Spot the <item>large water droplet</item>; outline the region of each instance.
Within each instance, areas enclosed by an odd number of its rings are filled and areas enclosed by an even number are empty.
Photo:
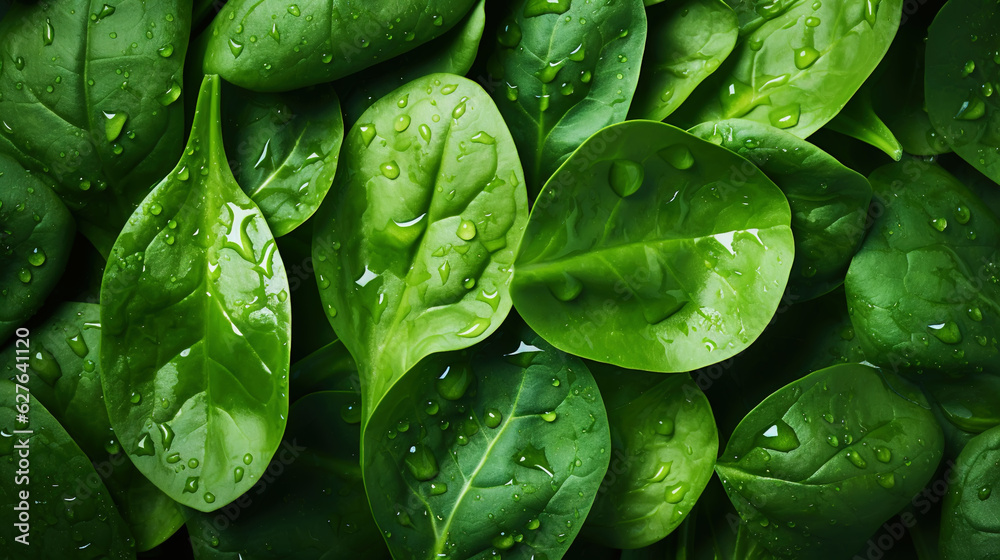
[[[514,464],[527,468],[540,470],[552,478],[554,476],[553,472],[545,455],[544,449],[540,449],[530,444],[513,456]]]
[[[800,443],[793,428],[781,419],[778,420],[758,435],[755,441],[756,446],[777,451],[785,452],[789,452],[799,447]]]
[[[433,479],[439,473],[439,466],[431,450],[426,446],[422,444],[418,444],[410,447],[409,451],[405,456],[404,461],[413,477],[420,481],[427,481]]]
[[[612,162],[609,173],[609,183],[613,191],[621,198],[625,198],[636,192],[642,185],[644,177],[644,169],[642,165],[636,162],[629,160],[620,159]]]

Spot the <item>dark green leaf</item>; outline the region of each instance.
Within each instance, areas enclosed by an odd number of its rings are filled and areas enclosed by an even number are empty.
[[[699,84],[720,66],[734,48],[738,35],[738,23],[735,13],[721,0],[685,0],[678,2],[672,1],[647,11],[648,31],[642,69],[629,115],[633,119],[639,118],[662,120],[676,110]]]
[[[993,89],[1000,83],[1000,67],[996,62],[1000,55],[1000,12],[991,0],[949,0],[939,12],[928,31],[926,57],[925,83],[926,103],[931,122],[950,147],[971,165],[995,181],[1000,181],[1000,105]]]
[[[461,21],[477,0],[423,0],[404,2],[396,0],[376,0],[361,5],[349,0],[302,0],[296,3],[278,2],[263,3],[259,0],[231,0],[223,7],[206,32],[207,51],[203,62],[206,73],[219,73],[226,81],[254,91],[272,92],[289,91],[307,86],[333,81],[402,54],[446,32]]]
[[[24,385],[35,373],[19,373],[18,386],[5,378],[0,379],[0,399],[5,405],[0,410],[0,500],[8,511],[0,539],[7,557],[29,560],[69,559],[74,560],[124,560],[136,558],[134,544],[126,524],[115,507],[110,495],[88,458],[60,425],[38,401],[32,400]],[[25,405],[27,423],[17,420],[15,404]],[[17,525],[23,520],[24,527]]]
[[[343,118],[336,92],[327,86],[292,93],[280,94],[255,93],[229,86],[224,91],[227,102],[223,104],[224,138],[234,175],[241,188],[262,211],[275,237],[286,235],[306,221],[319,207],[333,183],[344,134]]]
[[[73,219],[44,177],[25,170],[22,166],[10,157],[0,154],[0,344],[40,308],[61,277],[73,245],[75,227]]]
[[[795,241],[795,261],[792,268],[788,291],[797,303],[828,292],[842,283],[851,260],[864,239],[868,208],[872,195],[872,188],[864,177],[848,168],[812,144],[784,131],[752,121],[735,119],[716,123],[706,123],[693,128],[690,133],[725,147],[745,158],[762,170],[785,194],[792,211],[791,225]]]
[[[913,371],[938,370],[952,375],[980,371],[985,367],[994,368],[1000,355],[997,341],[1000,331],[1000,221],[975,195],[940,167],[913,160],[884,166],[870,176],[876,199],[873,214],[879,216],[863,246],[850,265],[845,284],[853,325],[868,359],[879,366]]]
[[[384,397],[363,434],[363,472],[374,515],[395,557],[429,560],[445,555],[455,558],[561,558],[581,528],[608,467],[610,444],[607,418],[598,388],[581,360],[557,351],[529,332],[521,337],[503,331],[471,350],[430,356],[414,368]]]
[[[959,456],[950,483],[949,492],[945,495],[942,514],[940,550],[942,560],[959,560],[970,559],[995,560],[1000,558],[1000,520],[997,502],[1000,498],[1000,469],[996,468],[1000,460],[1000,427],[995,427],[973,438]]]
[[[0,77],[0,95],[4,109],[0,136],[10,142],[6,148],[28,168],[49,174],[55,179],[57,192],[77,218],[81,230],[106,256],[127,218],[180,154],[183,134],[183,108],[180,99],[183,66],[191,27],[191,0],[169,0],[150,3],[119,2],[112,6],[102,1],[57,0],[44,2],[18,2],[0,25],[0,57],[5,62]]]
[[[625,120],[638,81],[647,33],[645,11],[641,0],[623,0],[615,2],[516,0],[507,4],[497,35],[497,45],[489,64],[490,76],[499,83],[493,97],[509,125],[523,159],[532,200],[548,178],[582,142],[605,126]]]
[[[595,377],[607,408],[612,442],[610,466],[584,529],[584,537],[607,546],[630,549],[644,547],[661,540],[677,528],[694,506],[712,476],[719,447],[718,434],[710,406],[704,395],[688,375],[663,375],[626,370],[592,362],[588,365]]]
[[[931,411],[898,395],[882,378],[877,370],[863,365],[847,364],[820,370],[779,390],[756,407],[737,427],[715,469],[746,526],[772,553],[797,558],[841,560],[859,550],[873,533],[893,515],[903,508],[933,475],[942,455],[943,437]]]

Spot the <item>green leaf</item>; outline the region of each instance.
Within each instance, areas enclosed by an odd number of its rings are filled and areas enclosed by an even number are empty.
[[[896,162],[902,158],[903,149],[900,142],[886,124],[879,117],[873,108],[872,89],[870,82],[866,82],[855,94],[837,116],[826,125],[829,129],[867,143],[881,150]]]
[[[183,108],[180,102],[182,73],[191,25],[191,0],[167,0],[151,4],[120,2],[112,6],[102,1],[62,0],[51,2],[18,2],[0,25],[0,56],[4,61],[0,90],[4,106],[18,109],[4,111],[0,136],[10,142],[6,147],[25,167],[51,175],[57,184],[55,190],[78,219],[80,229],[105,256],[133,210],[181,153],[183,129]]]
[[[697,86],[719,67],[732,51],[737,40],[739,27],[735,13],[721,0],[686,0],[682,2],[670,2],[647,11],[648,29],[646,51],[643,56],[643,65],[629,117],[633,119],[663,120],[679,107]]]
[[[583,534],[585,538],[609,547],[632,549],[651,545],[674,531],[692,510],[712,476],[719,445],[719,438],[709,401],[688,375],[663,375],[624,370],[598,363],[589,363],[607,407],[611,434],[611,457],[609,469],[585,526]]]
[[[745,158],[755,165],[782,190],[788,200],[792,213],[791,225],[795,240],[795,257],[789,282],[788,295],[796,302],[808,300],[828,292],[843,283],[851,259],[860,247],[864,237],[869,204],[872,197],[872,187],[862,175],[842,165],[835,159],[810,143],[784,131],[752,121],[736,119],[715,123],[706,123],[693,128],[690,133],[722,146]]]
[[[47,178],[26,170],[12,158],[0,153],[0,344],[40,308],[61,277],[72,249],[75,226],[73,218],[51,188]]]
[[[973,438],[958,457],[950,483],[949,492],[945,495],[942,512],[940,551],[942,560],[956,560],[970,558],[995,559],[1000,548],[1000,519],[997,515],[997,502],[1000,498],[1000,471],[996,466],[1000,459],[1000,427],[995,427]]]
[[[443,35],[409,52],[365,70],[338,83],[337,87],[346,92],[344,104],[347,123],[354,124],[370,106],[383,97],[409,82],[433,73],[445,73],[466,76],[475,61],[486,25],[485,0],[479,0],[475,7],[467,14],[461,22]]]
[[[389,388],[422,358],[432,353],[465,348],[486,338],[504,320],[511,306],[507,288],[514,249],[522,234],[528,211],[522,171],[511,135],[488,95],[477,84],[458,76],[437,73],[406,85],[374,104],[348,134],[334,190],[318,214],[313,245],[313,258],[321,297],[334,330],[360,366],[366,418]]]
[[[161,490],[186,506],[203,511],[218,510],[245,492],[262,474],[281,439],[287,413],[290,321],[287,276],[262,214],[235,182],[223,152],[219,99],[221,82],[217,76],[207,76],[202,86],[189,144],[179,164],[146,198],[116,242],[103,279],[101,297],[103,386],[111,423],[130,459]]]
[[[987,0],[949,0],[941,9],[928,30],[926,54],[925,89],[927,110],[932,124],[951,148],[972,166],[995,181],[1000,181],[1000,104],[993,88],[1000,86],[1000,67],[997,62],[1000,50],[1000,14],[995,5]]]
[[[350,0],[307,0],[292,4],[283,2],[263,3],[259,0],[231,0],[222,9],[206,31],[207,45],[204,61],[205,73],[218,73],[228,82],[253,91],[282,92],[336,80],[407,52],[443,34],[460,22],[477,0],[422,0],[406,2],[382,0],[366,3],[363,9]]]
[[[516,308],[528,324],[557,348],[583,357],[632,369],[662,372],[686,372],[730,358],[751,344],[771,320],[785,288],[794,257],[790,209],[780,190],[749,162],[724,149],[668,125],[649,121],[634,121],[608,127],[584,143],[546,185],[534,207],[516,260],[511,292]]]
[[[370,419],[363,436],[363,473],[374,516],[395,558],[433,559],[445,555],[456,558],[561,558],[583,524],[608,467],[610,444],[607,418],[598,388],[582,361],[553,349],[536,335],[502,331],[484,343],[466,351],[431,355],[415,367],[386,395]]]
[[[500,83],[493,95],[501,112],[508,123],[523,159],[532,200],[545,182],[581,143],[603,127],[625,120],[638,81],[647,34],[645,10],[640,0],[605,2],[563,1],[552,3],[534,0],[508,2],[497,35],[497,44],[488,65],[491,78]]]
[[[902,0],[874,0],[867,2],[840,0],[789,2],[776,2],[769,0],[734,0],[731,4],[740,20],[740,38],[732,54],[721,67],[692,94],[688,102],[672,115],[670,121],[686,128],[705,122],[736,118],[748,119],[782,128],[801,138],[807,137],[835,117],[869,76],[889,47],[900,21]]]
[[[8,404],[0,409],[0,499],[8,511],[8,520],[0,536],[4,543],[5,554],[16,554],[17,558],[27,560],[49,560],[55,558],[79,560],[124,560],[136,557],[128,527],[116,509],[109,493],[91,464],[90,460],[42,404],[31,399],[25,385],[34,373],[19,373],[18,386],[4,378],[0,380],[0,401]],[[23,404],[28,422],[17,421],[16,403]],[[24,511],[24,526],[14,525],[19,522]]]
[[[234,504],[236,513],[194,513],[187,523],[196,560],[278,560],[290,557],[331,560],[364,558],[375,560],[389,557],[373,519],[364,490],[359,460],[360,446],[360,414],[351,417],[351,410],[360,411],[360,391],[326,391],[308,395],[293,404],[289,413],[289,421],[282,444],[262,479]]]
[[[878,370],[863,365],[847,364],[820,370],[777,391],[752,410],[737,427],[716,467],[731,500],[750,531],[775,555],[797,558],[842,559],[858,551],[879,527],[905,506],[933,475],[942,456],[943,436],[930,411],[904,398],[883,381]]]
[[[344,132],[344,123],[338,98],[333,88],[325,87],[284,94],[255,93],[227,86],[224,91],[227,102],[223,105],[224,137],[234,175],[241,188],[262,211],[275,237],[286,235],[304,223],[319,207],[329,190],[335,176]]]
[[[877,365],[917,373],[936,370],[953,376],[995,367],[1000,352],[997,341],[1000,334],[1000,220],[972,193],[943,169],[917,160],[883,166],[869,177],[874,190],[877,219],[860,252],[853,258],[845,283],[853,325],[868,359]]]
[[[100,342],[100,308],[97,304],[65,303],[42,323],[32,327],[30,352],[18,354],[18,348],[12,345],[0,353],[0,376],[14,381],[19,373],[17,355],[27,356],[32,373],[27,384],[33,398],[46,407],[93,463],[135,539],[136,551],[149,550],[167,539],[183,524],[182,512],[175,502],[158,489],[136,470],[123,451],[113,432],[104,403],[99,360]]]
[[[290,371],[290,388],[293,402],[304,396],[314,392],[338,390],[357,390],[360,394],[360,381],[357,365],[354,359],[339,340],[335,340],[296,362],[292,364]]]

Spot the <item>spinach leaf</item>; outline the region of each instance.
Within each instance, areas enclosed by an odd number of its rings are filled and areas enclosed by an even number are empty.
[[[625,120],[636,88],[647,34],[645,11],[640,0],[625,0],[617,2],[587,2],[519,0],[508,3],[497,36],[497,45],[487,67],[492,78],[501,84],[493,94],[497,105],[510,127],[524,162],[530,195],[533,200],[548,178],[582,142],[605,126]]]
[[[881,150],[896,162],[901,159],[903,150],[901,145],[887,125],[879,117],[876,113],[873,105],[872,78],[877,77],[877,68],[876,73],[859,89],[837,116],[825,126],[830,129],[845,135],[865,142]]]
[[[81,230],[105,256],[128,217],[182,151],[183,109],[180,102],[182,70],[190,32],[191,0],[169,0],[150,3],[119,2],[112,6],[100,1],[58,0],[47,2],[17,2],[0,25],[0,56],[5,62],[0,77],[0,95],[4,108],[0,135],[7,140],[5,148],[27,168],[52,175],[56,182],[56,191],[77,218]]]
[[[938,13],[928,31],[926,55],[925,88],[927,110],[932,124],[951,148],[971,165],[995,181],[1000,181],[1000,106],[993,92],[995,84],[1000,84],[1000,71],[996,62],[997,53],[1000,48],[1000,16],[995,5],[986,0],[949,0]]]
[[[690,133],[722,146],[745,158],[762,170],[785,194],[792,211],[791,225],[795,240],[795,256],[788,290],[798,303],[828,292],[842,283],[851,260],[863,241],[869,204],[872,197],[872,188],[863,176],[844,166],[817,147],[784,131],[752,121],[736,119],[715,123],[706,123],[693,128]]]
[[[466,76],[475,61],[486,25],[485,0],[479,0],[476,6],[466,15],[462,21],[442,36],[400,56],[367,69],[336,84],[349,94],[345,95],[344,109],[348,123],[354,124],[370,106],[386,95],[409,82],[434,73],[446,73]]]
[[[993,494],[994,489],[1000,486],[1000,470],[996,467],[1000,459],[1000,427],[995,427],[973,438],[959,456],[949,490],[944,499],[942,514],[940,548],[941,560],[955,560],[973,558],[988,560],[996,559],[1000,545],[1000,518],[997,514],[1000,494]]]
[[[749,529],[770,551],[779,556],[840,559],[855,553],[884,522],[906,505],[933,475],[942,455],[943,437],[930,410],[903,398],[884,382],[877,370],[863,365],[847,364],[820,370],[781,389],[760,403],[736,428],[716,468],[730,498]]]
[[[884,166],[869,177],[875,192],[877,220],[863,246],[850,265],[845,284],[852,321],[868,360],[888,368],[909,370],[914,373],[933,369],[953,375],[973,373],[985,367],[994,368],[999,354],[1000,327],[1000,221],[968,189],[939,167],[916,160]]]
[[[356,389],[360,394],[360,384],[357,365],[354,359],[338,339],[292,364],[290,371],[290,382],[291,398],[293,402],[308,394],[322,391]],[[343,382],[346,378],[349,382],[345,387]]]
[[[660,372],[685,372],[727,359],[747,347],[762,332],[776,310],[792,268],[793,248],[789,206],[780,190],[749,162],[730,152],[666,124],[647,121],[632,121],[606,128],[585,142],[549,181],[535,205],[517,255],[511,292],[516,308],[529,325],[556,347],[583,357],[628,368]]]
[[[32,372],[27,385],[33,398],[46,407],[93,463],[135,539],[135,546],[138,551],[149,550],[170,537],[183,523],[182,513],[176,503],[158,489],[137,471],[125,455],[112,430],[102,392],[99,358],[100,340],[100,307],[95,304],[68,303],[61,306],[42,323],[31,328],[31,349],[27,363]],[[12,345],[0,353],[0,377],[15,380],[18,374],[17,348]]]
[[[925,382],[922,387],[944,432],[946,445],[946,452],[949,457],[956,458],[973,437],[1000,424],[1000,377],[993,371],[956,378],[933,379]]]
[[[362,471],[375,518],[395,558],[434,558],[444,555],[455,558],[560,558],[582,526],[608,466],[610,445],[607,415],[597,386],[581,360],[555,350],[535,334],[504,330],[470,350],[429,356],[399,381],[378,405],[363,434]]]
[[[360,447],[360,393],[356,391],[325,391],[305,396],[291,407],[288,426],[281,447],[256,485],[226,509],[210,513],[194,513],[187,523],[196,560],[233,560],[286,559],[291,553],[297,558],[321,558],[325,560],[367,558],[374,560],[390,557],[373,519],[364,490],[359,459]]]
[[[676,110],[699,84],[720,66],[733,49],[737,40],[739,27],[735,13],[721,0],[686,0],[682,2],[672,2],[647,10],[648,24],[647,43],[635,96],[628,117],[662,120]]]
[[[588,363],[597,382],[606,405],[611,434],[611,456],[610,465],[584,529],[584,537],[607,546],[630,549],[648,546],[666,537],[687,517],[711,478],[719,448],[719,437],[708,400],[688,375],[663,375],[624,370],[598,363]]]
[[[391,0],[376,0],[360,4],[347,0],[306,0],[293,4],[255,0],[231,0],[224,6],[205,33],[208,41],[204,61],[204,72],[219,74],[227,81],[246,89],[264,92],[282,92],[335,80],[402,54],[446,32],[460,21],[477,0],[425,0],[406,2]]]
[[[925,60],[928,14],[933,15],[933,8],[908,16],[907,26],[902,24],[888,52],[870,79],[871,101],[874,111],[891,131],[905,152],[927,157],[952,151],[931,123],[926,107],[924,87]],[[927,21],[911,21],[918,17]]]
[[[318,213],[312,249],[320,294],[335,332],[360,365],[366,419],[383,395],[403,374],[430,353],[462,349],[484,339],[501,324],[512,306],[507,291],[513,254],[527,219],[527,200],[522,172],[513,141],[493,102],[477,84],[458,76],[437,73],[406,85],[374,104],[348,134],[334,191]]]
[[[289,298],[291,302],[291,314],[295,319],[292,323],[292,344],[291,359],[293,364],[337,339],[327,319],[316,282],[312,256],[312,221],[287,235],[277,239],[278,251],[284,262],[289,281]]]
[[[220,79],[207,75],[202,85],[189,144],[176,168],[150,193],[117,240],[104,275],[101,292],[101,344],[102,382],[112,425],[133,464],[160,489],[182,504],[203,511],[218,510],[248,490],[263,472],[281,439],[288,407],[289,323],[288,283],[282,261],[260,211],[235,183],[223,151],[220,108]]]
[[[68,211],[50,187],[47,179],[24,169],[21,165],[8,156],[0,154],[0,343],[7,339],[15,329],[36,313],[60,279],[72,248],[75,224]]]
[[[715,73],[700,86],[672,117],[671,121],[688,128],[702,122],[736,118],[748,119],[782,128],[801,138],[807,137],[837,115],[874,69],[889,47],[900,20],[902,0],[873,0],[868,2],[820,1],[775,2],[770,0],[732,0],[730,4],[736,12],[740,22],[740,38],[732,54]]]
[[[285,94],[254,93],[230,87],[223,89],[227,102],[223,104],[224,138],[234,176],[242,189],[261,210],[274,236],[286,235],[306,221],[319,207],[333,182],[344,134],[343,118],[337,94],[332,88],[326,87]]]
[[[42,404],[32,399],[24,387],[35,374],[30,369],[18,373],[17,385],[5,378],[0,379],[0,401],[10,404],[0,409],[0,501],[13,511],[0,536],[6,553],[13,553],[23,560],[49,560],[56,558],[87,560],[109,559],[114,560],[132,559],[136,557],[128,527],[116,509],[109,493],[88,458]],[[18,421],[14,406],[22,406],[30,422]]]

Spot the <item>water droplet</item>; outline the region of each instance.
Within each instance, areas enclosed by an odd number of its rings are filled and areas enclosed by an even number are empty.
[[[878,446],[875,449],[876,459],[883,463],[890,463],[892,456],[891,451],[889,448]]]
[[[794,429],[781,419],[779,419],[763,432],[756,437],[755,446],[777,451],[788,452],[798,448],[800,444]]]
[[[502,420],[502,414],[498,409],[492,408],[485,411],[484,424],[488,427],[492,429],[496,428],[501,424]]]
[[[244,455],[243,460],[244,464],[248,465],[252,463],[253,459],[253,458],[252,454],[248,453]]]
[[[362,140],[367,148],[372,142],[376,135],[376,129],[375,124],[363,124],[359,126],[359,131],[361,135]]]
[[[142,436],[136,444],[133,454],[139,456],[151,456],[155,454],[155,448],[153,440],[148,432],[144,432]]]
[[[394,125],[394,129],[398,132],[403,132],[408,129],[411,123],[411,119],[409,115],[403,114],[396,118]]]
[[[931,224],[933,228],[942,233],[946,229],[948,224],[946,219],[942,218],[936,218],[931,220]]]
[[[36,248],[28,255],[28,262],[33,266],[37,267],[41,266],[45,263],[46,259],[46,255],[44,251],[40,248]]]
[[[866,468],[867,466],[865,461],[857,451],[851,449],[846,452],[846,457],[855,467],[860,468]]]
[[[893,488],[895,484],[895,479],[893,473],[889,472],[890,473],[878,473],[876,476],[876,480],[878,484],[884,488],[889,489]]]
[[[553,411],[551,412],[546,412],[539,415],[545,421],[550,423],[555,421],[557,418],[557,413]]]
[[[174,47],[172,43],[168,43],[158,48],[158,53],[161,57],[168,58],[172,56],[174,52]]]
[[[236,467],[234,470],[234,482],[237,483],[241,482],[244,476],[245,470],[241,467]]]
[[[105,127],[106,137],[108,142],[114,142],[121,134],[128,117],[128,115],[124,113],[111,113],[105,112],[104,115],[106,118]]]
[[[71,350],[80,358],[85,358],[89,352],[88,346],[81,333],[77,332],[74,336],[67,338],[67,343]]]
[[[398,165],[394,160],[390,162],[384,163],[380,166],[380,170],[383,176],[391,180],[398,178],[400,171]]]
[[[523,13],[524,17],[529,18],[549,14],[562,14],[569,10],[571,6],[571,0],[529,0],[526,4]]]
[[[28,364],[32,371],[40,377],[48,385],[53,386],[61,377],[63,373],[61,368],[58,362],[52,354],[39,343],[36,346],[36,350],[29,355]]]
[[[977,495],[978,499],[982,501],[986,500],[991,496],[992,490],[990,486],[986,485],[978,489]]]
[[[193,493],[197,492],[199,484],[199,477],[188,477],[184,485],[183,492],[186,493]]]
[[[621,198],[625,198],[634,193],[642,186],[644,175],[644,169],[642,165],[636,162],[629,160],[620,159],[612,162],[609,173],[609,183],[613,191]]]
[[[656,469],[654,473],[650,478],[650,482],[654,483],[658,483],[663,481],[669,476],[672,466],[672,462],[660,462]]]
[[[410,447],[409,451],[405,457],[404,461],[413,477],[420,481],[428,481],[436,477],[439,471],[438,464],[431,450],[422,444],[418,444]]]
[[[459,238],[465,241],[471,241],[477,236],[477,229],[475,223],[469,220],[462,220],[457,231],[457,234]]]
[[[958,344],[963,340],[959,326],[953,321],[947,321],[947,322],[928,326],[928,331],[941,341],[947,344]]]
[[[438,393],[447,400],[451,401],[455,401],[464,396],[473,379],[471,372],[467,366],[457,366],[453,367],[449,366],[445,370],[438,378],[435,383]]]
[[[435,483],[433,482],[429,484],[428,491],[429,495],[435,496],[440,495],[446,493],[448,488],[446,483]]]
[[[545,455],[544,449],[540,449],[530,444],[514,455],[513,459],[516,465],[527,468],[539,470],[551,477],[555,476]]]
[[[677,144],[663,149],[658,152],[658,156],[677,170],[685,170],[691,168],[694,163],[693,153],[684,145]]]
[[[477,317],[464,329],[456,334],[457,336],[465,338],[473,338],[478,337],[484,333],[485,333],[491,324],[491,318],[485,318]]]
[[[667,503],[674,504],[680,503],[684,498],[690,487],[686,483],[682,482],[667,488],[664,499]]]
[[[508,48],[514,48],[519,44],[522,38],[522,32],[520,26],[514,21],[509,21],[501,26],[501,27],[497,34],[497,40],[501,47]]]
[[[969,222],[971,217],[971,213],[970,209],[966,206],[961,206],[961,205],[956,208],[955,212],[955,216],[958,223],[964,225]]]
[[[819,57],[821,53],[816,49],[810,46],[805,46],[794,51],[794,63],[797,69],[803,70],[812,66]]]
[[[801,109],[799,104],[792,104],[773,109],[768,115],[771,125],[777,128],[785,129],[793,127],[798,124]]]

